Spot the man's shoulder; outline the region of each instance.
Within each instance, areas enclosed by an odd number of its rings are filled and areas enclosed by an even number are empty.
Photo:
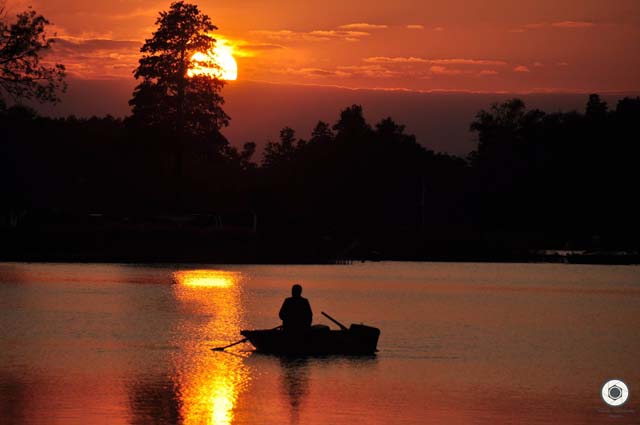
[[[300,296],[301,297],[289,297],[285,299],[285,302],[302,303],[309,303],[308,299]]]

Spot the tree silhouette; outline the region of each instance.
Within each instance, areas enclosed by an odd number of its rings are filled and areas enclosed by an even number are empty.
[[[65,68],[62,64],[46,65],[39,62],[44,51],[49,50],[54,40],[48,37],[45,31],[49,21],[31,9],[18,14],[15,23],[9,23],[3,15],[2,7],[0,5],[0,97],[7,95],[15,100],[24,99],[32,99],[42,102],[59,102],[58,93],[66,91],[65,74]]]
[[[588,119],[602,119],[606,116],[608,109],[607,103],[601,100],[600,96],[597,94],[590,94],[589,98],[586,106],[585,115]]]
[[[167,126],[178,134],[207,138],[214,134],[222,127],[228,125],[229,118],[222,109],[223,99],[219,93],[224,84],[221,80],[207,75],[189,76],[188,71],[194,63],[192,57],[195,52],[206,52],[212,49],[216,41],[209,33],[217,29],[208,16],[202,13],[197,6],[180,1],[172,3],[168,12],[161,12],[156,22],[158,28],[153,34],[151,39],[147,39],[141,50],[143,55],[135,72],[135,78],[144,80],[135,89],[130,104],[133,108],[133,120],[143,122],[149,126]],[[215,63],[206,63],[206,67],[217,67]]]
[[[316,125],[312,131],[311,136],[310,143],[327,143],[333,141],[335,136],[333,133],[329,124],[323,121],[319,121]]]
[[[543,138],[539,136],[545,114],[537,109],[527,111],[523,100],[515,98],[499,104],[493,104],[490,109],[478,112],[475,121],[471,123],[470,130],[477,132],[478,144],[477,150],[469,156],[473,169],[473,184],[475,188],[477,206],[485,226],[500,230],[513,228],[524,225],[524,217],[537,205],[531,195],[531,185],[537,185],[536,178],[544,177],[545,173],[537,169],[545,167]]]
[[[298,151],[305,146],[305,142],[299,139],[297,143],[296,142],[295,130],[289,127],[284,127],[280,132],[280,142],[270,142],[265,146],[265,150],[263,162],[263,166],[270,167],[282,163],[287,163],[293,161]]]
[[[162,11],[156,22],[158,28],[140,49],[143,55],[135,72],[135,78],[143,80],[135,89],[130,103],[133,114],[128,121],[137,127],[150,127],[167,131],[175,138],[175,162],[178,197],[181,185],[184,149],[187,143],[213,142],[218,150],[223,149],[228,143],[220,133],[221,127],[228,125],[229,118],[221,107],[224,102],[220,92],[225,82],[209,75],[189,75],[188,71],[194,64],[193,55],[197,52],[208,52],[214,47],[216,40],[209,34],[217,29],[209,17],[201,12],[196,5],[179,1],[171,4],[169,11]],[[216,63],[198,60],[198,64],[211,68],[217,67]]]
[[[404,134],[405,126],[397,124],[395,122],[391,117],[387,117],[376,124],[376,132],[382,141],[393,143],[402,143],[404,142],[414,144],[416,143],[415,136]]]
[[[355,104],[341,111],[340,118],[333,128],[336,132],[336,140],[362,140],[371,134],[371,128],[364,118],[363,113],[362,106]]]
[[[243,144],[243,148],[240,152],[235,146],[227,146],[225,149],[225,156],[231,161],[239,166],[241,170],[245,171],[254,170],[257,168],[257,165],[250,161],[255,153],[257,144],[254,142],[247,142]]]
[[[250,161],[257,145],[248,142],[244,147],[224,146],[216,157],[201,144],[200,156],[190,165],[183,195],[185,205],[200,218],[176,228],[162,219],[173,196],[170,189],[175,180],[161,138],[173,143],[175,137],[157,129],[131,129],[117,118],[44,118],[28,107],[0,103],[0,200],[0,254],[3,258],[42,259],[59,252],[60,258],[77,259],[86,254],[95,259],[203,258],[207,261],[331,261],[336,255],[366,258],[372,250],[385,259],[531,260],[530,250],[555,248],[628,250],[634,252],[640,249],[639,208],[634,196],[638,186],[637,159],[640,155],[640,98],[623,98],[606,110],[595,96],[581,111],[547,113],[526,107],[520,100],[509,100],[479,112],[473,124],[479,145],[473,161],[433,152],[417,142],[402,124],[388,117],[369,125],[358,107],[350,106],[340,113],[335,137],[328,123],[317,123],[305,145],[291,128],[284,128],[273,148],[275,163],[260,168]],[[222,232],[210,232],[212,211],[220,212],[230,227]],[[231,233],[231,227],[246,222],[258,223],[255,233]],[[7,218],[19,217],[22,224],[15,228],[7,227]],[[88,211],[104,213],[103,218],[87,217]],[[95,247],[96,233],[107,243]]]

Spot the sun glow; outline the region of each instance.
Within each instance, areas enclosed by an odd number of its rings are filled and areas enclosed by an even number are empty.
[[[186,270],[174,272],[174,278],[179,284],[194,288],[226,288],[233,287],[237,282],[238,278],[236,274],[232,272],[215,270]]]
[[[244,278],[242,272],[229,270],[196,268],[189,270],[180,270],[173,273],[173,291],[181,309],[191,312],[181,316],[181,322],[177,324],[177,328],[189,335],[181,355],[176,357],[176,377],[180,398],[180,415],[184,424],[229,425],[235,422],[241,394],[246,390],[251,380],[250,371],[243,361],[248,353],[231,354],[227,353],[214,353],[205,349],[205,345],[212,347],[225,345],[237,338],[242,327],[243,308],[241,298],[241,283]]]
[[[194,53],[191,58],[192,64],[191,68],[186,72],[189,77],[200,75],[209,76],[223,80],[237,80],[238,68],[237,63],[233,55],[234,51],[233,47],[227,43],[225,39],[218,39],[215,47],[207,53],[199,52]]]

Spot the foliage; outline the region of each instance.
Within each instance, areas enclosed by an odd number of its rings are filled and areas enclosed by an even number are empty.
[[[366,123],[361,105],[353,105],[341,111],[340,118],[333,127],[336,132],[336,140],[360,140],[369,136],[371,132],[371,127]]]
[[[639,99],[621,99],[615,112],[610,112],[598,95],[592,93],[587,101],[584,114],[573,112],[548,114],[538,110],[526,110],[524,103],[517,99],[493,105],[489,111],[480,111],[471,126],[478,136],[478,149],[470,155],[473,173],[472,197],[480,228],[506,232],[534,231],[584,246],[591,238],[617,240],[623,237],[625,230],[633,227],[634,218],[640,211],[628,201],[637,184],[637,176],[632,173],[638,158],[638,144],[631,134],[638,133],[637,121],[633,125],[630,117],[640,118]]]
[[[280,142],[268,142],[265,148],[263,163],[264,167],[270,167],[289,162],[294,160],[299,150],[304,147],[305,142],[299,139],[296,144],[295,130],[289,127],[285,127],[280,132]]]
[[[221,107],[224,101],[220,93],[224,83],[219,79],[204,75],[188,77],[188,71],[193,62],[191,58],[195,52],[206,52],[213,48],[216,41],[210,33],[217,29],[209,17],[201,12],[196,5],[179,1],[171,4],[169,11],[162,11],[156,22],[157,29],[141,48],[143,55],[135,72],[135,78],[143,80],[135,89],[130,103],[133,114],[129,121],[137,126],[163,128],[171,131],[180,137],[202,140],[220,139],[219,132],[221,127],[228,125],[229,118]],[[216,66],[211,63],[209,67]]]
[[[249,142],[241,149],[225,145],[221,155],[190,156],[185,172],[184,210],[209,215],[217,211],[253,212],[258,223],[261,260],[327,259],[346,246],[381,250],[387,258],[410,259],[440,258],[514,260],[514,253],[553,248],[640,249],[640,235],[637,224],[640,210],[633,196],[638,185],[637,161],[640,156],[640,98],[622,98],[614,108],[602,108],[602,99],[592,97],[583,111],[549,113],[527,108],[521,100],[509,100],[479,112],[472,124],[479,145],[469,160],[430,151],[389,116],[370,126],[358,104],[344,109],[333,126],[320,121],[304,143],[292,128],[284,127],[277,142],[269,144],[261,168],[251,161],[257,145]],[[66,119],[42,118],[28,108],[0,104],[0,176],[3,182],[0,194],[10,208],[80,211],[109,212],[123,216],[162,215],[170,203],[174,177],[171,168],[174,137],[159,129],[132,129],[116,118]],[[290,254],[277,257],[277,249]]]
[[[15,100],[24,99],[42,102],[56,102],[60,101],[58,93],[66,91],[65,74],[65,67],[60,64],[50,64],[43,61],[43,54],[52,47],[54,40],[46,35],[46,27],[50,24],[48,20],[31,9],[18,14],[15,22],[11,23],[0,16],[0,95],[7,95]]]
[[[243,144],[243,149],[239,152],[235,147],[231,146],[227,146],[225,149],[225,157],[229,159],[232,162],[238,164],[240,168],[244,171],[255,170],[257,167],[257,165],[251,161],[255,153],[256,149],[256,142],[247,142]]]

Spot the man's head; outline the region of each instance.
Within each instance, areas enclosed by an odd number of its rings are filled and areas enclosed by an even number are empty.
[[[294,284],[292,287],[292,296],[295,297],[300,297],[302,292],[302,288],[301,285],[297,284]]]

